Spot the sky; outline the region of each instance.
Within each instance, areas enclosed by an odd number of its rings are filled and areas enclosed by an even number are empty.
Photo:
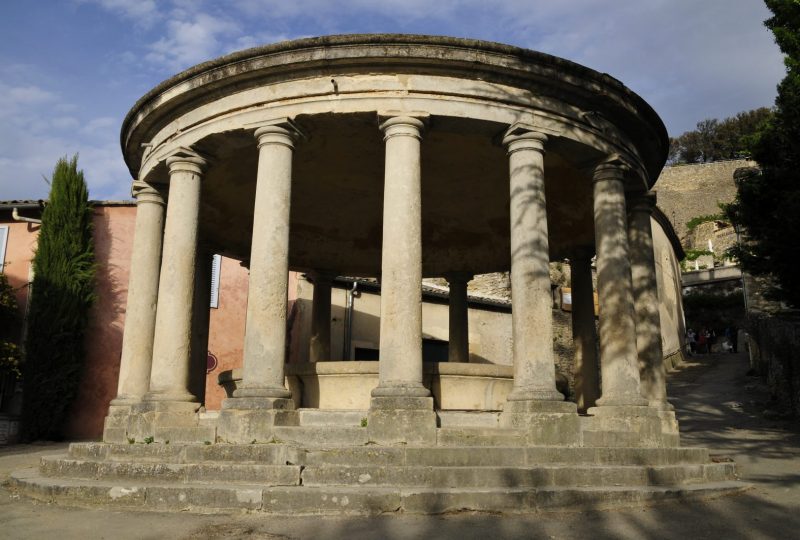
[[[534,49],[568,59],[614,76],[649,102],[660,115],[672,137],[692,129],[704,118],[725,118],[744,110],[773,105],[777,84],[785,73],[781,55],[763,21],[771,15],[760,0],[169,0],[0,0],[0,200],[45,198],[49,189],[47,181],[58,158],[77,153],[93,199],[129,199],[131,178],[120,153],[119,132],[123,118],[139,97],[163,80],[195,64],[237,50],[294,38],[346,33],[418,33],[482,39]]]

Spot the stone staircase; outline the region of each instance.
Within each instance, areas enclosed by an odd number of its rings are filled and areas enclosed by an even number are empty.
[[[436,446],[380,446],[368,441],[365,428],[349,425],[321,425],[324,419],[309,413],[302,426],[276,428],[274,441],[249,444],[73,443],[67,455],[43,458],[39,468],[14,472],[11,486],[34,499],[90,506],[100,504],[122,509],[207,512],[254,511],[291,514],[375,514],[387,512],[436,513],[459,511],[518,512],[601,509],[658,502],[662,500],[717,496],[741,491],[746,487],[736,480],[735,463],[711,459],[706,448],[643,448],[604,446],[532,446],[523,431],[485,427],[485,417],[473,425],[438,428]],[[341,421],[351,423],[360,419],[357,414],[342,415]]]

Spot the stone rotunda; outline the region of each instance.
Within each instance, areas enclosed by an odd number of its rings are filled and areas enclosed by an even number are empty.
[[[17,472],[13,481],[33,497],[77,503],[89,501],[142,509],[221,510],[309,513],[441,512],[460,509],[514,512],[571,507],[607,507],[676,497],[705,496],[738,490],[733,463],[712,463],[705,449],[680,447],[676,418],[666,395],[650,217],[655,199],[649,192],[664,163],[669,142],[663,124],[649,105],[611,76],[545,54],[494,43],[417,35],[348,35],[297,40],[241,51],[194,67],[162,83],[137,102],[125,120],[120,138],[138,206],[118,394],[109,407],[103,443],[73,443],[67,456],[45,459],[38,470]],[[285,382],[288,271],[306,271],[314,279],[312,357],[323,362],[330,339],[330,282],[336,275],[372,277],[381,281],[379,376],[365,416],[356,424],[334,411],[297,410]],[[513,388],[501,411],[476,411],[444,427],[423,379],[421,293],[422,277],[444,277],[451,283],[450,359],[467,356],[466,283],[473,274],[512,272]],[[199,345],[208,328],[208,256],[211,252],[237,258],[250,270],[242,380],[217,417],[204,413],[197,389],[205,374],[205,350]],[[571,260],[575,338],[579,362],[578,393],[582,413],[556,389],[549,262]],[[596,257],[599,333],[595,327],[591,258]]]

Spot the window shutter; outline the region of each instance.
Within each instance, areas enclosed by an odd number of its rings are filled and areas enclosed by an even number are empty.
[[[220,268],[221,270],[221,255],[215,254],[212,259],[211,285],[210,306],[212,308],[218,308],[219,302]]]
[[[7,241],[9,230],[9,226],[0,226],[0,273],[4,272],[5,257]]]

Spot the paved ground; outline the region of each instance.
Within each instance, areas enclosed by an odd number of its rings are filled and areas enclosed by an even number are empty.
[[[707,445],[717,454],[737,459],[743,479],[754,484],[753,489],[741,495],[703,502],[677,503],[633,510],[541,514],[525,517],[470,514],[439,516],[388,516],[369,518],[270,517],[249,515],[231,516],[209,516],[81,510],[31,502],[0,488],[0,538],[47,539],[176,539],[203,538],[221,539],[328,538],[381,538],[390,539],[445,538],[471,539],[502,538],[592,539],[611,538],[761,539],[798,537],[800,526],[800,428],[797,423],[765,418],[762,412],[768,407],[766,389],[757,379],[747,376],[747,358],[743,355],[714,355],[694,358],[692,363],[672,377],[670,394],[679,414],[685,445]],[[42,454],[63,452],[65,445],[31,445],[0,449],[0,481],[11,471],[35,464]]]

